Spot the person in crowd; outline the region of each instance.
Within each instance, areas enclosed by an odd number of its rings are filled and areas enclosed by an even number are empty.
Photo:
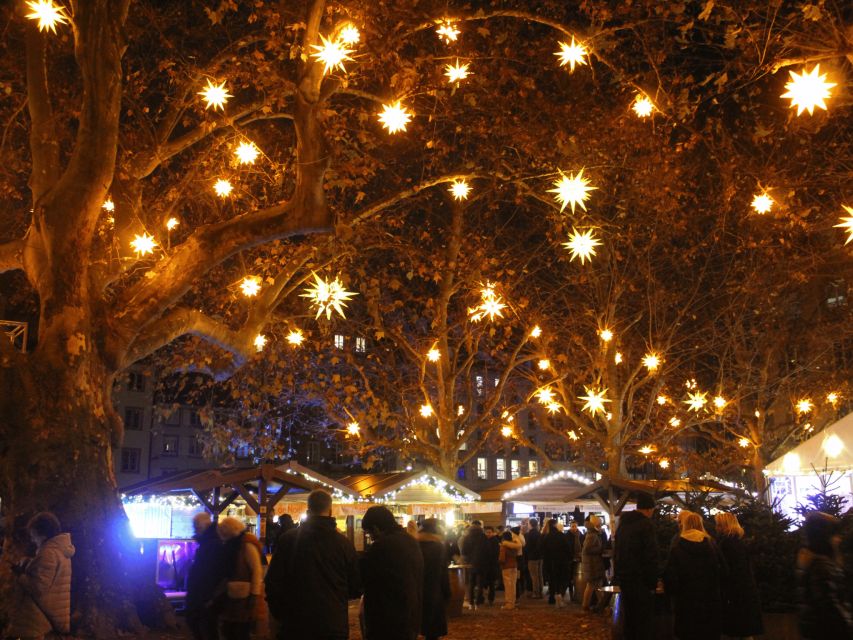
[[[570,524],[569,528],[566,532],[566,536],[570,540],[572,552],[571,559],[569,583],[569,592],[573,600],[576,596],[575,591],[576,589],[575,578],[577,570],[581,563],[582,557],[582,547],[584,538],[577,524],[577,521],[573,519]]]
[[[419,531],[417,522],[414,520],[409,520],[406,524],[406,530],[414,539],[419,539]]]
[[[596,590],[604,584],[605,570],[603,555],[604,551],[604,542],[601,530],[601,520],[599,516],[592,514],[588,520],[588,527],[582,549],[582,572],[586,584],[582,600],[583,611],[590,611],[593,597],[597,595]],[[596,611],[601,608],[600,597],[597,602]]]
[[[262,548],[258,539],[247,531],[243,522],[234,517],[226,517],[217,524],[217,532],[224,545],[222,556],[223,560],[224,590],[219,597],[221,605],[218,607],[222,633],[226,640],[249,640],[254,624],[260,619],[263,609],[261,600],[263,583]]]
[[[487,605],[492,606],[495,602],[497,581],[501,578],[501,570],[499,564],[500,538],[497,534],[495,528],[491,526],[486,526],[484,530],[486,537],[486,556],[484,562],[484,569],[481,582],[482,598]]]
[[[58,518],[50,512],[40,512],[31,518],[27,525],[27,532],[36,549],[35,556],[13,566],[12,570],[16,577],[16,598],[10,610],[11,622],[7,637],[40,639],[47,636],[70,634],[71,582],[72,569],[71,560],[75,552],[70,535],[62,532]]]
[[[539,521],[535,518],[530,518],[528,525],[528,530],[525,535],[526,543],[524,550],[527,568],[531,579],[531,590],[529,597],[536,599],[541,599],[543,592],[542,567],[543,558],[542,549],[542,537],[539,528]]]
[[[743,541],[744,531],[734,514],[723,512],[716,514],[715,519],[718,548],[728,573],[721,583],[721,594],[723,601],[722,631],[725,636],[735,638],[750,638],[764,633],[759,594],[749,553]]]
[[[311,492],[307,499],[307,517],[299,527],[289,530],[280,537],[266,576],[266,596],[270,612],[278,627],[277,640],[345,640],[349,637],[348,600],[359,597],[361,589],[357,555],[352,542],[336,528],[336,522],[332,515],[332,496],[327,492],[319,489]]]
[[[565,606],[563,599],[570,579],[571,553],[568,539],[563,535],[560,523],[555,518],[548,521],[548,532],[542,537],[543,559],[543,565],[547,574],[549,583],[549,604],[554,604],[559,608]]]
[[[423,558],[424,571],[423,594],[423,608],[421,626],[421,632],[426,640],[435,640],[448,634],[446,607],[451,595],[447,561],[444,541],[439,528],[439,521],[434,518],[429,518],[423,522],[419,537],[419,542]]]
[[[415,640],[421,628],[421,620],[423,608],[424,562],[419,544],[397,522],[392,512],[384,506],[374,506],[367,509],[362,521],[362,528],[373,539],[362,560],[362,575],[364,590],[364,618],[365,640]]]
[[[195,640],[219,640],[218,619],[213,603],[217,587],[223,579],[224,566],[222,556],[223,546],[211,517],[206,511],[195,515],[193,519],[194,538],[198,546],[188,573],[185,607],[187,624]]]
[[[654,499],[649,494],[640,494],[637,499],[636,510],[624,512],[620,517],[619,526],[615,539],[614,552],[614,579],[620,588],[624,619],[624,636],[626,640],[652,640],[654,636],[654,594],[658,577],[658,550],[655,530],[651,520],[655,506]]]
[[[464,561],[471,566],[468,572],[468,588],[469,604],[473,610],[484,602],[483,589],[486,583],[487,578],[492,572],[487,550],[486,537],[481,520],[474,520],[468,528],[460,543],[460,547]]]
[[[722,563],[716,546],[704,529],[701,515],[691,513],[682,520],[682,530],[679,540],[671,550],[664,573],[665,592],[670,596],[674,609],[674,635],[680,640],[719,640],[721,632],[722,605],[721,598]]]
[[[681,537],[681,534],[684,529],[684,521],[694,512],[684,509],[677,514],[676,521],[678,526],[678,530],[673,537],[670,543],[670,551],[677,545]]]
[[[459,545],[459,542],[464,532],[464,524],[460,523],[455,527],[450,529],[447,533],[445,539],[446,550],[448,559],[451,561],[462,562],[461,553]]]
[[[516,605],[516,585],[518,577],[518,553],[521,549],[521,543],[514,538],[511,530],[505,530],[501,537],[499,553],[499,561],[503,580],[505,599],[503,609],[513,610]]]
[[[799,626],[801,637],[807,640],[822,638],[837,640],[850,640],[853,636],[853,612],[851,608],[850,595],[844,587],[844,577],[839,560],[840,533],[838,519],[828,514],[820,512],[807,513],[802,529],[805,539],[805,547],[800,550],[797,559],[797,568],[799,611]]]
[[[524,549],[526,545],[526,539],[519,526],[515,526],[510,529],[513,541],[520,545],[517,551],[517,567],[516,602],[523,596],[525,589],[524,573],[526,572],[526,564],[524,560]]]

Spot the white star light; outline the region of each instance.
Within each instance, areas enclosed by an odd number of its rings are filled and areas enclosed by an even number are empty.
[[[346,46],[348,44],[342,40],[331,40],[320,34],[321,45],[310,45],[316,52],[310,56],[321,61],[324,65],[324,75],[336,69],[340,69],[345,74],[344,62],[354,60],[350,55],[354,50]]]
[[[467,78],[471,73],[469,70],[469,63],[461,64],[461,66],[457,58],[455,65],[447,64],[445,68],[445,74],[447,77],[450,84],[458,83],[462,80]]]
[[[224,106],[228,98],[233,97],[226,89],[224,80],[220,85],[216,85],[208,78],[207,85],[202,91],[198,92],[206,103],[206,109],[211,108],[224,110]]]
[[[427,353],[427,360],[434,363],[439,361],[441,355],[439,350],[433,347]]]
[[[549,360],[547,359],[540,359],[537,364],[538,368],[541,370],[546,370],[550,368],[551,364]]]
[[[261,288],[261,279],[257,276],[247,276],[241,281],[240,288],[243,294],[247,297],[253,297],[257,295]]]
[[[444,20],[443,22],[436,30],[437,35],[447,44],[451,42],[456,41],[461,31],[456,27],[454,22],[450,20]]]
[[[591,257],[596,255],[595,247],[602,244],[597,238],[593,236],[593,229],[588,229],[582,233],[573,228],[568,242],[563,243],[563,246],[571,252],[570,260],[572,261],[579,256],[582,265],[587,260],[591,261]]]
[[[131,246],[138,256],[144,256],[150,254],[152,254],[154,249],[158,244],[151,235],[144,233],[140,235],[138,233],[131,242]]]
[[[555,193],[555,199],[561,203],[561,213],[565,209],[567,205],[571,205],[572,213],[574,214],[576,205],[580,205],[583,210],[586,211],[585,201],[589,198],[589,191],[598,189],[589,185],[590,180],[583,177],[583,168],[576,175],[571,173],[566,175],[560,172],[561,176],[559,180],[554,181],[555,188],[548,191],[550,193]]]
[[[537,325],[535,326],[534,326],[530,332],[530,337],[533,338],[538,338],[541,336],[542,332],[541,328]]]
[[[166,221],[165,225],[168,231],[174,230],[181,223],[176,217],[171,217]]]
[[[360,435],[360,424],[356,421],[352,421],[347,424],[346,430],[349,435],[356,437]]]
[[[431,417],[434,412],[432,406],[429,404],[425,404],[420,406],[419,412],[422,417],[427,418]]]
[[[597,390],[585,386],[584,388],[587,395],[578,397],[578,399],[585,401],[582,410],[590,412],[594,417],[598,412],[605,413],[604,404],[612,401],[604,396],[609,389]]]
[[[258,352],[262,351],[266,345],[267,339],[263,334],[257,334],[253,342],[255,347]]]
[[[723,409],[727,406],[728,402],[723,396],[718,395],[714,398],[713,402],[715,407],[719,410]]]
[[[220,179],[215,182],[213,188],[218,197],[224,198],[230,195],[233,189],[233,187],[229,181],[224,179]]]
[[[632,106],[634,113],[641,118],[645,118],[651,115],[654,110],[654,106],[650,99],[646,96],[641,94],[637,96]]]
[[[681,421],[680,419],[676,417],[672,417],[669,421],[670,427],[671,425],[674,429],[681,425]]]
[[[646,367],[649,372],[653,372],[658,369],[661,361],[659,355],[655,353],[649,353],[644,356],[642,361],[644,366]]]
[[[27,6],[32,12],[26,15],[26,18],[39,21],[37,26],[40,31],[48,31],[56,33],[56,24],[68,24],[68,18],[64,7],[56,5],[52,0],[36,0],[27,2]]]
[[[548,405],[555,402],[554,393],[553,389],[549,387],[544,387],[537,390],[535,394],[539,403],[544,405]]]
[[[568,65],[571,73],[575,70],[576,65],[586,65],[588,61],[584,58],[589,54],[587,48],[583,45],[575,41],[573,36],[570,43],[559,42],[560,50],[553,54],[559,58],[559,65],[562,67]]]
[[[469,193],[471,188],[465,180],[459,180],[452,183],[449,189],[450,192],[456,200],[462,200],[467,199]]]
[[[842,217],[840,223],[833,227],[845,229],[848,234],[847,240],[845,241],[845,245],[853,241],[853,207],[842,205],[847,212],[852,215],[848,217]]]
[[[286,337],[286,341],[293,346],[299,346],[303,343],[305,339],[304,335],[301,330],[297,329],[292,329]]]
[[[606,328],[599,331],[599,336],[602,341],[606,343],[612,340],[613,336],[613,332],[609,329]]]
[[[240,164],[253,164],[256,160],[260,152],[259,148],[252,142],[241,142],[235,150],[235,156]]]
[[[804,70],[800,75],[793,71],[789,71],[791,79],[785,86],[788,91],[780,97],[791,100],[791,108],[796,107],[798,116],[807,110],[812,116],[815,107],[827,110],[825,100],[831,97],[831,90],[837,83],[826,82],[827,74],[820,74],[820,68],[818,63],[809,74]]]
[[[743,437],[739,439],[738,443],[740,447],[744,448],[748,447],[751,443],[750,440],[745,437]]]
[[[770,197],[768,193],[764,192],[763,193],[755,195],[751,204],[751,205],[755,212],[762,215],[769,212],[774,204],[774,200]]]
[[[102,205],[102,209],[108,212],[114,212],[115,208],[115,205],[111,198],[106,198],[108,199],[104,201]]]
[[[309,298],[317,310],[315,319],[320,317],[325,312],[327,319],[331,319],[334,310],[345,319],[344,309],[348,300],[357,293],[346,291],[338,277],[330,282],[323,279],[314,272],[315,283],[299,296]]]
[[[350,45],[358,43],[360,40],[361,35],[359,29],[355,25],[349,24],[340,31],[339,40],[345,44]]]
[[[383,127],[387,129],[391,135],[400,131],[406,131],[407,125],[410,121],[413,114],[401,105],[401,101],[397,100],[396,102],[383,105],[383,110],[379,115],[379,119]]]
[[[698,391],[688,395],[688,400],[684,401],[685,404],[688,404],[690,410],[695,411],[699,411],[706,405],[707,401],[707,393]]]
[[[478,322],[486,317],[493,322],[497,318],[503,317],[503,311],[507,306],[502,300],[501,296],[496,293],[493,284],[487,282],[481,291],[481,303],[475,307],[468,309],[469,316],[473,322]]]
[[[796,409],[798,413],[803,414],[811,412],[814,406],[810,398],[805,398],[798,401],[796,405]]]

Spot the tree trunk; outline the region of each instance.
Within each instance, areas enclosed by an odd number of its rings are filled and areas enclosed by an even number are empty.
[[[766,462],[761,451],[761,447],[755,446],[753,449],[753,453],[751,463],[753,478],[755,485],[755,492],[764,498],[764,495],[767,488],[767,483],[766,478],[763,472]]]
[[[612,478],[622,478],[627,476],[627,469],[625,461],[624,451],[622,447],[610,444],[612,445],[606,450],[608,475]]]

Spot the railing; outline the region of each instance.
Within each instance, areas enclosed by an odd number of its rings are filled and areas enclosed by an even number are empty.
[[[23,352],[26,352],[27,345],[28,327],[26,322],[0,320],[0,330],[7,335],[13,344]]]

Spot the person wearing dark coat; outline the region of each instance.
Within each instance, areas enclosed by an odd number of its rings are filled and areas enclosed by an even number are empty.
[[[727,636],[735,638],[747,638],[764,634],[759,594],[748,550],[742,539],[744,532],[734,514],[722,512],[715,516],[716,530],[718,541],[718,547],[727,568],[727,577],[721,585],[724,612],[722,623],[722,632]]]
[[[620,587],[624,619],[624,636],[626,640],[652,640],[654,632],[654,596],[658,575],[658,551],[655,530],[651,520],[655,505],[653,498],[647,494],[642,494],[638,497],[636,510],[625,512],[620,516],[619,526],[615,536],[614,557],[614,580]]]
[[[806,517],[803,529],[806,545],[798,554],[797,567],[799,606],[799,626],[801,637],[807,640],[815,640],[819,638],[838,640],[850,640],[853,636],[853,609],[844,585],[844,575],[838,560],[838,547],[840,542],[838,518],[821,512],[811,512]]]
[[[557,520],[553,518],[549,523],[548,533],[542,537],[543,563],[544,569],[548,577],[549,585],[549,604],[555,604],[559,607],[564,607],[563,596],[569,584],[570,578],[572,551],[569,541],[563,533]]]
[[[308,516],[300,526],[283,534],[279,539],[265,579],[267,601],[271,615],[279,625],[277,639],[282,640],[345,640],[349,637],[348,600],[358,597],[361,593],[357,554],[353,545],[337,528],[335,520],[331,515],[332,498],[326,491],[316,490],[308,495]]]
[[[434,640],[448,634],[446,606],[451,594],[447,560],[444,542],[438,527],[438,520],[431,518],[424,521],[419,536],[419,542],[423,558],[424,571],[423,608],[421,627],[421,632],[427,640]]]
[[[543,592],[542,569],[543,558],[542,545],[542,537],[537,519],[531,518],[529,521],[529,528],[525,535],[526,543],[524,549],[527,567],[531,580],[531,589],[530,597],[541,600]]]
[[[501,576],[501,569],[499,563],[500,543],[500,539],[494,527],[488,526],[484,529],[486,537],[486,558],[482,572],[480,602],[486,601],[490,607],[493,605],[495,600],[497,583]]]
[[[212,605],[218,586],[224,578],[223,546],[209,513],[199,513],[193,518],[194,536],[197,546],[193,560],[188,573],[185,607],[187,623],[195,640],[219,640],[218,617]]]
[[[424,563],[419,543],[399,525],[390,510],[383,506],[375,506],[368,509],[362,520],[362,528],[373,540],[362,560],[362,574],[364,589],[364,618],[365,640],[415,640],[420,630],[423,607]]]
[[[693,513],[684,519],[680,540],[671,550],[664,573],[665,592],[670,596],[674,609],[674,635],[679,640],[719,640],[721,632],[722,605],[720,586],[722,574],[722,564],[716,547],[704,529],[701,517]]]
[[[485,533],[480,520],[475,520],[469,526],[460,542],[460,547],[463,558],[466,563],[472,565],[469,571],[469,602],[472,608],[476,608],[479,604],[483,604],[484,600],[483,592],[488,584],[488,580],[494,571],[491,561]]]

